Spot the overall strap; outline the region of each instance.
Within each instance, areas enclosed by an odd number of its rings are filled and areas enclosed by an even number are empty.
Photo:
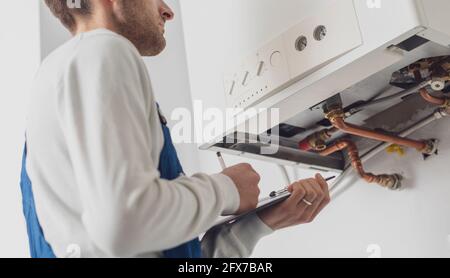
[[[32,184],[30,179],[26,170],[27,148],[26,142],[23,153],[22,164],[21,177],[20,184],[22,196],[23,212],[25,217],[29,242],[30,253],[32,258],[54,258],[56,257],[51,247],[44,237],[43,231],[40,224],[37,216],[33,193],[32,188]]]
[[[161,178],[168,180],[173,180],[179,177],[184,174],[182,167],[179,160],[174,146],[171,137],[169,128],[167,126],[167,122],[160,110],[158,104],[158,111],[164,136],[164,145],[160,155],[160,160],[158,169],[161,175]],[[190,241],[172,249],[164,251],[163,253],[166,258],[201,258],[201,247],[200,242],[198,238],[197,238]]]

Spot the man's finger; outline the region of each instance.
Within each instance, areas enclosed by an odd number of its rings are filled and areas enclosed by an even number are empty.
[[[321,188],[325,194],[326,198],[329,198],[330,196],[329,191],[329,187],[328,183],[323,177],[321,174],[316,174],[316,176],[315,177]]]
[[[303,217],[306,221],[310,220],[322,202],[324,198],[322,191],[322,190],[318,184],[314,179],[307,180],[307,181],[305,185],[306,191],[309,192],[309,193],[311,197],[305,197],[307,198],[305,199],[313,204],[307,208],[303,216]],[[308,192],[307,195],[308,196]]]
[[[303,186],[302,185],[302,181],[301,181],[292,185],[292,195],[286,200],[286,204],[289,206],[293,206],[294,207],[306,196],[306,192]]]
[[[316,179],[311,179],[308,186],[312,187],[316,192],[318,194],[318,198],[317,199],[311,207],[306,211],[304,216],[305,220],[310,221],[312,221],[323,209],[329,202],[330,198],[328,185],[325,179],[319,174],[317,174],[315,178]]]

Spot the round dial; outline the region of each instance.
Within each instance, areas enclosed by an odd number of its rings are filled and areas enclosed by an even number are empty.
[[[270,64],[274,67],[280,66],[282,63],[282,55],[280,51],[274,51],[271,55],[270,60]]]
[[[305,36],[301,36],[298,38],[297,39],[295,43],[295,47],[297,51],[301,51],[305,50],[308,45],[308,40]]]

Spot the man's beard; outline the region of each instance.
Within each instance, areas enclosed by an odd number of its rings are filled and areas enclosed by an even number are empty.
[[[145,14],[145,11],[140,9],[129,2],[123,0],[121,10],[121,19],[115,18],[115,24],[118,33],[131,41],[139,51],[142,56],[155,56],[161,53],[166,46],[166,41],[162,33],[160,32],[160,28],[155,19],[152,19],[150,14]]]

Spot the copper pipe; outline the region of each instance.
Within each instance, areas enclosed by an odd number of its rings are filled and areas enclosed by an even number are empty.
[[[393,135],[386,134],[378,132],[352,124],[346,123],[344,119],[344,114],[341,108],[330,111],[326,116],[330,121],[333,125],[333,126],[346,133],[362,137],[385,142],[398,145],[414,148],[421,152],[426,153],[430,152],[430,144],[426,141],[419,141],[401,137]]]
[[[443,106],[448,105],[449,101],[448,99],[443,98],[435,97],[430,94],[427,89],[424,88],[420,90],[420,94],[424,100],[435,105]]]
[[[407,136],[428,125],[432,123],[440,120],[446,117],[450,117],[450,107],[446,109],[442,107],[438,109],[431,115],[422,119],[416,123],[404,130],[399,133],[399,136]],[[367,152],[360,156],[362,163],[365,163],[379,153],[386,149],[389,145],[389,143],[381,143]],[[330,192],[335,196],[337,195],[334,194],[342,181],[346,178],[351,171],[353,169],[351,165],[350,166],[346,166],[342,174],[335,180],[333,184],[330,188]],[[400,178],[401,180],[401,176],[397,176]]]
[[[349,157],[351,161],[352,166],[363,179],[369,183],[376,183],[384,187],[392,189],[397,189],[400,187],[401,177],[398,175],[373,175],[375,174],[365,172],[362,163],[356,144],[352,141],[347,139],[341,139],[333,145],[320,153],[321,156],[328,156],[338,151],[346,149]]]

